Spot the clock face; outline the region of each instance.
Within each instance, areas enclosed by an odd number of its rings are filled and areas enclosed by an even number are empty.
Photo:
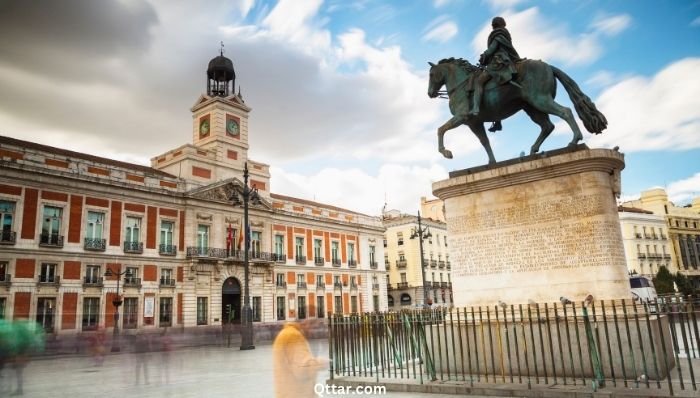
[[[227,128],[227,133],[234,136],[239,134],[239,126],[237,121],[232,119],[227,120],[226,130]]]
[[[200,126],[199,128],[201,137],[202,136],[207,135],[209,132],[209,121],[206,119],[205,119],[200,122]]]

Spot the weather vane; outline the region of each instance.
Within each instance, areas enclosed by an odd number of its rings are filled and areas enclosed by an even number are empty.
[[[221,47],[220,52],[221,56],[223,56],[224,50],[224,45],[223,41],[219,42],[221,43]]]

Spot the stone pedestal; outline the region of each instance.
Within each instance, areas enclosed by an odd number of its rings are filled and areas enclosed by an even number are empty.
[[[624,156],[615,150],[589,149],[583,144],[573,150],[560,150],[499,163],[494,166],[463,170],[450,173],[450,179],[433,183],[433,193],[444,201],[448,233],[454,300],[456,306],[495,305],[500,301],[510,304],[558,301],[562,295],[572,300],[582,300],[591,293],[596,300],[631,298],[615,197],[620,193],[620,172],[624,167]]]

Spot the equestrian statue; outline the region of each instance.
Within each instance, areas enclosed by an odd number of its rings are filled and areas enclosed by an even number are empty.
[[[607,126],[607,120],[590,99],[581,91],[576,82],[561,70],[542,61],[521,59],[514,47],[504,19],[496,16],[492,21],[492,31],[487,41],[488,49],[480,56],[480,65],[475,66],[463,59],[450,58],[441,60],[436,64],[431,63],[428,96],[434,98],[443,94],[440,90],[445,85],[452,118],[438,128],[438,150],[447,158],[452,158],[452,153],[444,147],[443,137],[446,132],[463,124],[467,125],[478,138],[488,154],[490,164],[496,163],[484,126],[484,122],[492,122],[489,132],[501,130],[501,121],[522,110],[542,129],[529,154],[535,154],[554,128],[549,115],[555,115],[565,120],[573,132],[573,138],[568,146],[575,146],[584,138],[570,109],[555,102],[557,79],[562,83],[586,129],[593,134],[600,134]]]

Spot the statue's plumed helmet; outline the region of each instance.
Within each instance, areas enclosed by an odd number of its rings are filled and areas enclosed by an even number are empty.
[[[499,16],[500,17],[494,17],[492,20],[492,27],[495,28],[504,28],[506,25],[505,19]]]

